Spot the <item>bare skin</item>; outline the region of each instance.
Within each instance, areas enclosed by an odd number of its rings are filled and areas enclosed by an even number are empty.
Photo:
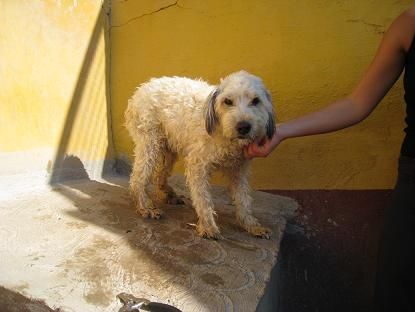
[[[251,159],[255,157],[267,157],[284,139],[331,132],[346,128],[356,124],[363,120],[373,111],[397,80],[403,71],[405,62],[405,57],[410,48],[413,39],[415,35],[415,7],[404,12],[395,19],[385,34],[376,54],[371,64],[354,90],[346,97],[332,103],[318,111],[303,116],[277,125],[274,136],[270,139],[265,138],[261,141],[252,143],[245,148],[244,152],[247,159]]]

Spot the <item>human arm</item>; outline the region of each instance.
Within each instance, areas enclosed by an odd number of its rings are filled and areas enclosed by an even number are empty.
[[[397,80],[402,72],[405,62],[405,56],[412,42],[415,32],[415,8],[408,10],[395,19],[385,34],[376,54],[370,66],[354,90],[346,97],[332,103],[320,110],[287,122],[282,123],[277,126],[274,137],[270,140],[265,139],[261,142],[255,142],[249,145],[245,150],[245,156],[248,158],[259,157],[265,157],[282,141],[289,138],[325,133],[342,129],[353,125],[365,119],[373,110]]]

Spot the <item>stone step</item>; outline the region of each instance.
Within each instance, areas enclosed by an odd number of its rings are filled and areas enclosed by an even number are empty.
[[[0,197],[0,285],[28,296],[44,300],[50,307],[60,307],[65,311],[118,311],[122,304],[115,298],[117,294],[124,292],[153,301],[170,304],[184,311],[276,311],[278,280],[271,277],[271,272],[276,277],[278,249],[286,224],[286,220],[295,214],[297,203],[290,198],[254,191],[254,214],[264,226],[271,228],[273,232],[270,240],[255,238],[237,226],[233,207],[224,187],[213,186],[218,225],[224,238],[217,241],[200,238],[195,231],[196,215],[182,176],[171,177],[169,183],[184,200],[184,205],[165,205],[163,218],[159,220],[143,219],[136,214],[127,192],[127,177],[111,177],[105,181],[77,180],[46,187],[18,187],[7,182],[7,177],[2,176],[0,188],[14,190]],[[20,182],[14,177],[13,184]]]

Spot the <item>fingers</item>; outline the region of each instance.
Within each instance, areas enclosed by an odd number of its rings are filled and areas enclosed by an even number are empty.
[[[269,153],[268,148],[269,150],[269,142],[266,141],[263,145],[258,145],[260,144],[255,142],[250,144],[244,149],[244,154],[245,158],[249,159],[249,160],[255,157],[266,157]]]
[[[246,159],[251,160],[254,156],[252,149],[252,145],[255,143],[251,143],[253,144],[250,144],[244,148],[244,155]]]
[[[257,142],[258,146],[262,146],[269,142],[268,138],[266,137],[264,137]]]
[[[276,131],[272,139],[268,139],[267,137],[260,138],[250,144],[244,148],[244,157],[249,160],[253,159],[255,157],[267,157],[272,151],[280,143],[282,139],[281,138]]]

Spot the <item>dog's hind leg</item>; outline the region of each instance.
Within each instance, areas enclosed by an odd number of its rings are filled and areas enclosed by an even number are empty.
[[[152,133],[141,133],[139,139],[135,141],[136,145],[134,150],[135,156],[132,172],[130,178],[130,193],[132,196],[136,206],[137,211],[144,217],[150,217],[155,219],[159,219],[163,213],[159,209],[155,208],[153,202],[149,196],[150,190],[150,185],[158,162],[158,158],[162,156],[161,151],[162,153],[160,138]]]
[[[177,157],[177,155],[169,150],[167,144],[164,144],[163,151],[158,159],[158,160],[154,174],[153,185],[154,183],[154,200],[157,205],[161,205],[165,203],[171,204],[175,204],[179,205],[184,203],[182,199],[178,196],[176,194],[172,188],[168,184],[167,180],[170,175]]]
[[[196,229],[198,234],[203,237],[217,239],[221,238],[220,232],[215,222],[214,217],[216,214],[214,211],[214,204],[211,196],[209,180],[210,176],[210,172],[205,163],[200,161],[200,157],[186,157],[186,177],[188,186],[190,190],[192,202],[198,216],[198,221]]]
[[[251,190],[249,184],[247,175],[248,171],[248,165],[244,164],[238,169],[234,168],[234,170],[227,170],[227,173],[230,179],[230,183],[229,188],[231,196],[235,204],[236,208],[236,217],[239,224],[243,228],[248,232],[257,237],[265,238],[269,239],[272,231],[268,228],[261,226],[257,220],[252,214],[251,210],[253,198],[250,195]]]

